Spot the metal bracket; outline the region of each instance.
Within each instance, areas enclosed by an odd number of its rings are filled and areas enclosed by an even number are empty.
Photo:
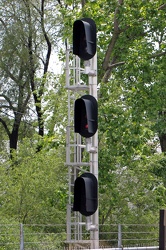
[[[88,75],[89,76],[97,76],[97,70],[93,70],[91,69],[90,60],[86,61],[84,61],[84,64],[85,68],[83,73]]]
[[[92,147],[92,145],[91,138],[86,138],[86,151],[90,153],[97,153],[97,147]]]
[[[86,224],[86,230],[89,231],[98,231],[98,229],[97,225],[92,224],[91,218],[90,217],[86,217],[86,221],[87,219]]]

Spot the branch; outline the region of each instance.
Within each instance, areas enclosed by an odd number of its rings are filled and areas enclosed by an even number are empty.
[[[166,8],[166,3],[162,5],[158,8],[158,10],[162,10]]]
[[[0,18],[0,21],[4,27],[7,34],[8,34],[8,31],[6,23],[4,22],[2,18]]]
[[[85,0],[81,0],[82,9],[85,5],[86,3],[86,1]]]
[[[48,67],[51,54],[51,43],[47,34],[46,29],[45,31],[44,20],[44,6],[45,0],[42,0],[41,5],[41,26],[44,37],[47,44],[47,52],[44,64],[43,80],[43,82],[42,80],[41,87],[39,93],[40,98],[43,95],[44,83],[45,74],[48,72]]]
[[[112,64],[108,65],[108,69],[111,69],[125,64],[124,60],[123,62],[119,62]]]
[[[125,64],[125,62],[124,61],[120,62],[116,62],[117,58],[118,57],[114,57],[111,63],[112,64],[109,64],[107,68],[103,77],[102,82],[104,83],[108,82],[108,80],[110,77],[112,70],[112,69]]]
[[[0,117],[0,121],[2,124],[9,138],[10,138],[10,132],[5,121]]]
[[[63,7],[61,1],[59,0],[57,0],[61,8]]]
[[[4,107],[9,108],[14,111],[16,110],[13,106],[11,100],[9,99],[10,98],[3,94],[0,94],[0,97],[3,97],[9,104],[9,106],[3,105],[4,106],[0,106],[0,107]]]
[[[35,9],[36,11],[37,9],[37,11],[41,16],[41,10],[38,8],[36,6],[32,1],[31,4]]]
[[[119,11],[119,7],[123,4],[123,0],[118,0],[119,4],[117,8],[115,9],[114,18],[114,28],[113,35],[109,44],[104,60],[103,65],[103,69],[105,70],[107,69],[111,54],[112,54],[113,50],[117,40],[118,40],[118,38],[121,32],[119,28],[118,15]]]
[[[152,54],[150,58],[153,58],[162,56],[166,54],[166,51],[158,53],[155,54]]]
[[[42,0],[41,11],[41,25],[44,37],[46,41],[47,45],[47,51],[46,60],[44,66],[44,74],[47,73],[48,69],[48,66],[51,53],[51,43],[47,34],[46,29],[45,31],[44,20],[44,1],[46,0]]]
[[[22,104],[22,109],[24,113],[25,111],[25,110],[29,101],[31,94],[30,92],[29,92],[25,100],[24,101],[23,106]]]

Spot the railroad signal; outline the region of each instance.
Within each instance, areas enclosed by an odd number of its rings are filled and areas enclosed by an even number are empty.
[[[73,211],[79,211],[82,215],[86,216],[90,216],[94,214],[96,211],[98,207],[98,182],[96,177],[91,173],[85,173],[83,174],[75,180],[74,187],[74,200]]]
[[[96,98],[91,95],[85,95],[75,101],[74,112],[74,132],[78,133],[82,136],[86,138],[92,137],[96,132],[98,127],[98,104]]]
[[[73,54],[74,54],[80,57],[81,59],[86,60],[93,58],[96,53],[96,25],[94,21],[90,18],[83,18],[80,20],[76,20],[73,25]]]

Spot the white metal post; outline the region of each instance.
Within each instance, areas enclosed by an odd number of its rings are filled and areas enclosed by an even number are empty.
[[[89,81],[89,85],[90,87],[89,94],[94,96],[96,99],[97,101],[97,52],[96,55],[90,60],[91,68],[90,66]],[[90,162],[91,160],[91,173],[95,175],[98,181],[98,130],[92,138],[92,147],[94,148],[94,152],[91,153],[91,157]],[[92,242],[91,247],[92,249],[96,249],[99,248],[99,223],[98,208],[94,215],[92,215],[92,224],[95,225],[95,229],[91,231],[91,238]]]
[[[21,222],[20,227],[20,250],[24,250],[24,236],[23,229],[23,225]]]
[[[90,249],[99,249],[98,209],[92,216],[86,218],[86,222],[82,215],[80,213],[72,211],[73,193],[74,182],[77,177],[79,171],[83,171],[87,172],[87,166],[90,172],[95,175],[98,180],[98,133],[96,132],[94,136],[82,141],[82,137],[78,134],[75,134],[74,131],[73,116],[74,104],[75,99],[82,94],[88,91],[90,95],[94,96],[97,100],[97,54],[90,61],[85,61],[85,65],[84,69],[80,68],[80,60],[77,56],[73,56],[72,65],[69,59],[70,49],[66,48],[66,87],[68,90],[68,121],[66,143],[66,164],[69,170],[69,203],[67,207],[67,240],[70,247],[74,244],[83,244],[87,242],[83,238],[82,230],[84,225],[90,233]],[[82,159],[82,150],[86,150],[89,154],[89,162],[84,162]],[[81,74],[88,74],[88,83],[84,83],[81,79]]]
[[[122,231],[121,224],[118,224],[118,248],[121,248],[122,246]]]

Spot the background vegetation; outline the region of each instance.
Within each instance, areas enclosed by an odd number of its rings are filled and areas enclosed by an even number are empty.
[[[99,134],[99,185],[100,223],[154,223],[158,222],[159,209],[164,208],[166,204],[166,155],[166,56],[166,4],[158,0],[149,1],[129,0],[95,0],[61,0],[57,1],[43,0],[27,1],[1,0],[0,15],[0,99],[0,148],[1,152],[0,157],[0,213],[1,223],[7,223],[11,221],[22,223],[66,223],[67,185],[67,170],[64,165],[65,159],[65,127],[67,123],[67,92],[65,88],[65,78],[63,68],[65,61],[65,38],[72,44],[72,25],[77,18],[90,17],[95,20],[98,32],[97,52],[98,56],[98,72]],[[54,71],[58,64],[62,65],[62,73],[58,74]],[[60,56],[55,62],[55,53]]]

